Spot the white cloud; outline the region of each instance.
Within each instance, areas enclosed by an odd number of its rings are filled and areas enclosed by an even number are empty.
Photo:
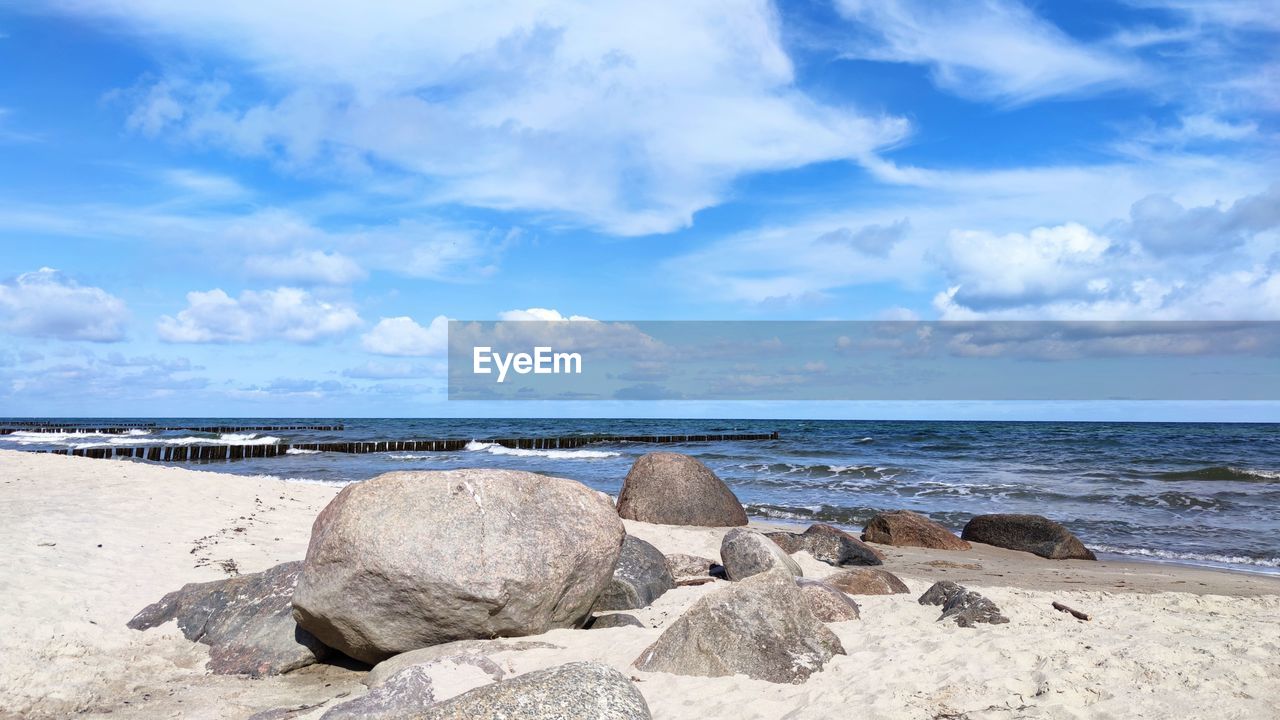
[[[250,255],[245,261],[246,270],[253,276],[292,282],[337,285],[344,285],[366,278],[366,273],[353,259],[336,252],[328,253],[318,250],[299,250],[283,255]]]
[[[366,351],[377,354],[391,356],[437,356],[445,354],[447,349],[448,327],[448,317],[439,314],[426,328],[407,316],[387,318],[382,318],[374,328],[362,337],[362,346]]]
[[[595,321],[587,316],[573,315],[565,316],[555,309],[539,308],[528,308],[504,311],[499,313],[499,320],[505,321]]]
[[[1217,205],[1187,208],[1167,194],[1156,194],[1145,197],[1132,206],[1127,230],[1146,249],[1154,254],[1197,253],[1218,253],[1243,245],[1254,235],[1280,227],[1280,182],[1263,192],[1239,199],[1225,209]]]
[[[1158,277],[1132,273],[1120,274],[1110,282],[1106,292],[1096,294],[1094,298],[1062,298],[1002,308],[974,309],[955,299],[955,288],[939,293],[933,302],[941,320],[1052,320],[1085,321],[1151,320],[1222,321],[1273,320],[1280,318],[1280,272],[1273,268],[1256,267],[1251,269],[1217,272],[1199,276],[1181,276],[1164,272]]]
[[[161,340],[177,343],[239,343],[263,340],[281,340],[300,343],[309,343],[345,334],[359,325],[361,321],[356,311],[349,306],[321,301],[305,290],[283,287],[275,290],[243,291],[238,298],[232,298],[219,288],[205,292],[194,291],[187,294],[188,306],[175,316],[163,316],[156,325]]]
[[[101,342],[116,342],[124,339],[128,312],[124,301],[100,288],[83,286],[54,269],[48,267],[19,275],[14,279],[0,284],[0,329],[13,334],[36,337]]]
[[[1075,40],[1017,0],[986,0],[980,3],[951,0],[837,0],[836,5],[843,16],[859,24],[868,33],[845,48],[848,55],[875,60],[921,64],[931,67],[935,82],[942,88],[962,96],[1019,103],[1060,95],[1073,95],[1134,81],[1142,73],[1136,61],[1101,47],[1090,46]]]
[[[422,181],[426,201],[544,212],[623,235],[668,231],[689,224],[694,212],[722,201],[735,177],[841,159],[856,160],[905,136],[907,122],[822,104],[800,90],[779,35],[779,18],[768,0],[582,3],[573,1],[380,4],[376,10],[337,2],[252,3],[224,2],[181,7],[156,0],[120,0],[110,3],[69,0],[61,8],[74,13],[117,21],[145,38],[206,48],[237,58],[253,84],[272,88],[273,95],[252,103],[230,80],[207,81],[173,75],[135,90],[130,125],[142,133],[174,132],[193,141],[218,143],[240,153],[273,156],[290,165],[362,173],[387,166]]]
[[[1235,228],[1230,235],[1199,234],[1182,238],[1201,247],[1217,247],[1213,261],[1218,269],[1246,269],[1265,264],[1276,250],[1276,229],[1263,229],[1275,214],[1267,211],[1274,174],[1264,161],[1179,154],[1156,154],[1141,162],[1118,162],[1096,165],[1028,167],[1003,170],[944,170],[886,165],[875,168],[880,178],[900,185],[894,191],[861,198],[858,205],[724,236],[662,263],[671,292],[696,287],[696,297],[755,304],[762,308],[783,299],[828,298],[838,289],[878,285],[927,297],[958,282],[946,274],[952,233],[974,231],[997,237],[1027,235],[1035,228],[1052,228],[1073,223],[1111,241],[1114,253],[1091,274],[1083,256],[1063,255],[1082,278],[1081,285],[1060,290],[1083,297],[1098,297],[1088,283],[1102,276],[1116,293],[1146,267],[1149,275],[1165,283],[1202,274],[1207,257],[1143,247],[1138,233],[1158,230],[1150,223],[1140,228],[1130,219],[1134,204],[1153,194],[1174,197],[1185,213],[1171,217],[1170,230],[1206,208],[1220,221],[1186,224],[1185,231],[1202,227]],[[883,257],[861,252],[849,244],[823,240],[843,228],[891,227],[905,218],[902,234]],[[877,309],[861,300],[849,310],[869,319]],[[978,302],[967,287],[960,296]],[[993,262],[1007,262],[993,249]],[[903,303],[896,295],[885,302]]]
[[[1061,226],[1036,228],[1027,234],[1013,233],[1000,236],[984,231],[953,231],[946,243],[944,264],[950,279],[958,285],[958,291],[952,293],[952,299],[968,305],[1013,302],[1020,304],[1051,299],[1086,288],[1105,290],[1109,268],[1103,263],[1113,246],[1111,241],[1076,223],[1070,223]]]

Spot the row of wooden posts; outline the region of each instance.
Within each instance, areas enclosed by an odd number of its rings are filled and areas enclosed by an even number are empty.
[[[167,431],[189,431],[215,434],[248,432],[303,431],[338,432],[345,429],[343,425],[287,425],[237,426],[156,426],[151,424],[117,425],[106,427],[96,427],[49,425],[24,425],[15,423],[11,426],[0,427],[0,435],[7,435],[16,432],[47,433],[73,433],[111,435],[121,435],[140,429],[160,432]]]
[[[659,444],[701,442],[777,440],[778,432],[749,434],[631,436],[574,436],[547,438],[500,438],[485,440],[455,439],[278,444],[245,445],[211,444],[175,445],[136,447],[109,447],[42,450],[36,452],[99,458],[135,458],[161,462],[206,461],[219,461],[274,457],[287,454],[291,450],[360,454],[403,451],[422,452],[461,451],[471,442],[489,443],[517,449],[569,449],[602,442],[626,442]]]

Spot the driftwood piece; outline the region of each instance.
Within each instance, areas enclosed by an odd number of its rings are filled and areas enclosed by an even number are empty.
[[[707,583],[714,582],[715,578],[711,577],[692,577],[688,578],[676,579],[676,587],[695,586],[702,585]]]
[[[1080,620],[1085,621],[1091,620],[1091,616],[1083,612],[1074,609],[1059,602],[1056,601],[1052,602],[1052,607],[1057,610],[1062,612],[1067,613]]]

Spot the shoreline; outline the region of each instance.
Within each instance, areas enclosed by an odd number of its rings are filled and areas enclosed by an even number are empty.
[[[1266,717],[1258,708],[1280,703],[1280,644],[1264,640],[1280,607],[1280,577],[1137,562],[1054,561],[976,544],[972,552],[879,546],[888,568],[907,582],[911,595],[858,596],[863,620],[830,624],[848,651],[803,685],[774,685],[742,677],[697,678],[636,671],[630,662],[695,601],[724,583],[675,588],[635,614],[645,626],[604,630],[555,630],[534,637],[549,647],[493,654],[504,669],[522,673],[577,660],[597,660],[635,676],[655,718],[678,720],[726,716],[764,720],[811,709],[805,717],[838,717],[859,706],[870,716],[905,719],[968,711],[970,718],[1010,716],[980,709],[1035,704],[1023,717],[1088,717],[1102,713],[1151,718],[1232,708],[1234,717]],[[297,718],[316,718],[334,701],[364,694],[361,666],[316,665],[281,676],[256,679],[208,674],[208,648],[186,641],[171,623],[142,633],[124,626],[138,610],[187,583],[225,578],[234,571],[252,573],[304,556],[314,515],[341,489],[337,484],[303,483],[145,464],[0,451],[0,507],[8,521],[0,530],[12,570],[0,574],[0,590],[9,600],[0,611],[0,718],[181,716],[195,718],[245,717],[265,709],[320,702],[322,706]],[[996,602],[1013,619],[1009,625],[964,629],[936,621],[937,609],[917,605],[915,596],[941,578],[971,585]],[[667,526],[625,521],[627,531],[668,553],[690,553],[716,558],[725,529]],[[794,556],[808,577],[822,578],[836,570],[801,552]],[[1050,608],[1055,600],[1093,614],[1093,622],[1078,622]],[[795,529],[793,523],[753,522],[753,527]],[[1139,703],[1143,712],[1121,712]]]
[[[1096,546],[1090,545],[1099,557],[1099,562],[1105,562],[1112,566],[1133,565],[1136,569],[1149,566],[1181,568],[1209,572],[1222,572],[1256,576],[1268,576],[1280,579],[1280,567],[1253,566],[1243,563],[1236,564],[1214,561],[1199,561],[1177,558],[1163,558],[1138,554],[1098,550]],[[147,463],[149,467],[170,467],[193,472],[335,488],[334,493],[347,484],[361,480],[336,481],[284,475],[275,473],[250,473],[227,472],[220,469],[229,465],[233,461],[211,461],[197,464],[183,464]],[[862,532],[862,526],[818,519],[800,519],[782,518],[754,515],[748,511],[752,526],[776,529],[803,529],[815,522],[823,522],[843,529],[857,536]],[[0,448],[0,454],[11,453],[44,454],[9,448]],[[1146,553],[1165,552],[1157,548],[1145,548]],[[126,458],[117,458],[112,461],[132,462]],[[72,457],[68,455],[51,453],[59,457]],[[884,507],[879,510],[898,509],[891,507]],[[98,461],[105,461],[100,458],[89,458]],[[927,514],[929,510],[916,510]]]

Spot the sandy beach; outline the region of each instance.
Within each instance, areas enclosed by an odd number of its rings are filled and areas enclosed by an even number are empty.
[[[970,552],[881,547],[887,568],[907,582],[911,595],[859,596],[862,620],[830,624],[846,650],[803,685],[778,685],[738,676],[708,679],[638,671],[630,665],[690,604],[725,581],[670,590],[648,608],[632,611],[647,627],[554,631],[532,638],[552,646],[492,653],[491,657],[510,673],[523,673],[577,660],[597,660],[633,677],[655,718],[1134,718],[1180,717],[1273,718],[1280,703],[1280,637],[1274,625],[1280,609],[1280,577],[1131,562],[1054,561],[977,544]],[[136,463],[0,451],[0,539],[6,551],[0,577],[0,715],[7,717],[245,717],[270,708],[315,705],[297,717],[319,717],[333,700],[363,694],[365,668],[355,663],[312,666],[283,676],[255,679],[208,674],[207,647],[187,641],[172,624],[142,633],[124,625],[140,609],[186,583],[214,580],[304,557],[313,519],[340,487],[229,475]],[[993,600],[1011,620],[1008,624],[968,628],[937,622],[938,609],[914,601],[933,581],[957,580]],[[717,557],[723,530],[626,522],[627,531],[664,551]],[[802,553],[795,556],[807,577],[823,577],[837,570]],[[1093,615],[1087,623],[1053,610],[1055,600]]]

